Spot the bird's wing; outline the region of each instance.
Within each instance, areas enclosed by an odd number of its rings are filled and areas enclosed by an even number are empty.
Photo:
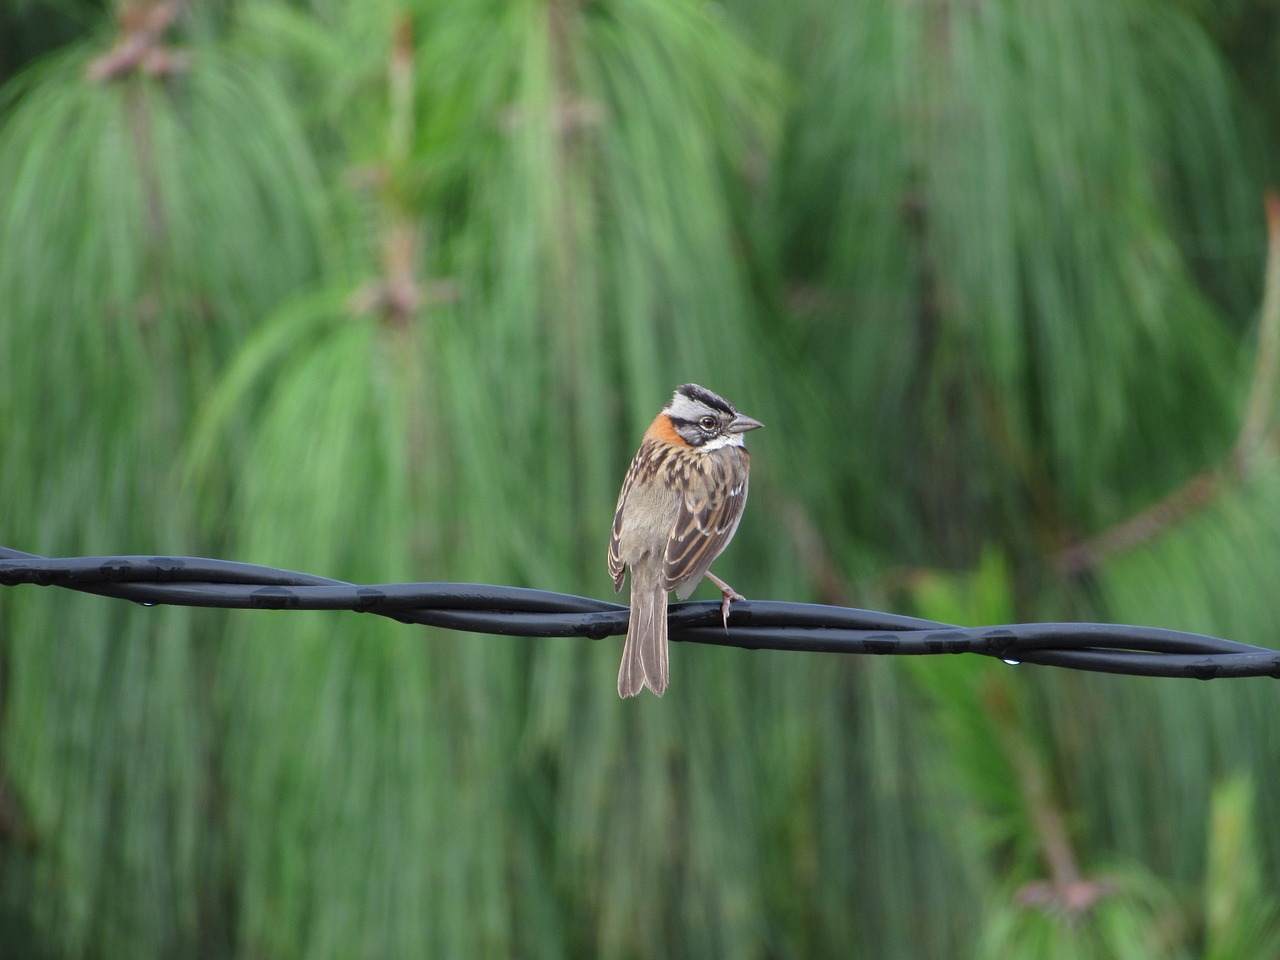
[[[624,527],[624,510],[630,493],[644,462],[643,456],[646,452],[646,445],[642,444],[631,464],[621,489],[612,526],[608,552],[608,569],[615,582],[615,592],[620,592],[625,578],[625,562],[622,556],[620,542]]]
[[[691,593],[736,532],[747,500],[749,458],[743,448],[735,447],[697,459],[698,466],[689,472],[688,482],[665,550],[663,570],[663,586],[669,590],[675,589],[682,599]]]
[[[623,524],[623,509],[629,484],[622,490],[613,522],[608,551],[608,568],[615,585],[615,592],[620,592],[625,578],[625,566],[621,555],[620,540]]]

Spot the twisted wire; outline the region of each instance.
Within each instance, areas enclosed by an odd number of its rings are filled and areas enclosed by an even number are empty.
[[[597,640],[626,633],[629,609],[618,603],[528,588],[460,583],[358,584],[259,565],[196,557],[118,556],[47,558],[0,546],[0,586],[52,586],[144,604],[267,610],[346,610],[457,631],[528,637],[583,637]],[[1116,674],[1203,679],[1280,676],[1280,651],[1213,637],[1165,629],[1100,623],[1029,623],[968,628],[871,610],[805,603],[747,600],[733,602],[727,629],[722,625],[719,600],[675,603],[669,613],[670,639],[676,641],[749,648],[850,654],[911,655],[974,653],[1002,660]]]

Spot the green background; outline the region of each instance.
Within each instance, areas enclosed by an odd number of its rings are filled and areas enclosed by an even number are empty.
[[[604,556],[617,489],[644,427],[679,382],[702,382],[756,418],[751,506],[716,571],[749,597],[847,603],[967,624],[1101,618],[1275,644],[1280,544],[1276,385],[1280,253],[1270,268],[1264,194],[1280,158],[1280,7],[1272,0],[375,0],[6,0],[0,8],[0,543],[48,556],[140,553],[219,556],[362,582],[478,581],[612,597]],[[0,955],[27,958],[950,958],[1263,958],[1280,953],[1280,719],[1272,680],[1198,682],[1085,675],[963,657],[857,658],[675,645],[668,696],[621,702],[614,689],[620,643],[465,636],[344,614],[155,609],[28,587],[0,590]]]

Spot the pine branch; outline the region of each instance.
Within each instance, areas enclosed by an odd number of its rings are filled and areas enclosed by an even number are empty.
[[[1224,489],[1234,488],[1250,478],[1261,456],[1280,450],[1280,425],[1272,424],[1277,372],[1280,365],[1280,193],[1273,189],[1266,192],[1265,203],[1268,226],[1268,249],[1264,297],[1259,320],[1258,346],[1250,390],[1236,443],[1224,462],[1202,472],[1152,506],[1084,541],[1057,552],[1052,562],[1065,575],[1078,575],[1095,569],[1109,557],[1152,540],[1214,501]]]

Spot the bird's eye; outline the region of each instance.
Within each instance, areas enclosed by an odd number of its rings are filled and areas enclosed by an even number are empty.
[[[699,424],[702,429],[708,431],[714,430],[718,425],[717,419],[712,416],[708,415],[703,417],[699,420]]]

